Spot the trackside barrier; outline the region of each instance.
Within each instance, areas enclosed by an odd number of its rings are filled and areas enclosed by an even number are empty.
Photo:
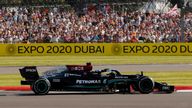
[[[0,56],[63,56],[67,55],[78,56],[191,56],[192,54],[192,43],[72,43],[58,44],[52,43],[44,44],[46,43],[42,44],[0,44]]]
[[[31,89],[31,87],[29,86],[0,86],[0,90],[9,91],[30,91]]]

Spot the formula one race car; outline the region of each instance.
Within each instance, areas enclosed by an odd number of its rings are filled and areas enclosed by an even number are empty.
[[[134,75],[122,75],[119,71],[115,70],[106,69],[94,71],[92,71],[92,67],[91,63],[87,63],[86,65],[68,65],[60,67],[44,72],[42,76],[39,76],[38,72],[37,71],[36,66],[27,66],[21,69],[20,70],[19,68],[21,76],[26,80],[22,80],[21,83],[23,85],[30,85],[32,89],[32,90],[35,94],[44,95],[48,93],[50,91],[100,91],[110,93],[127,93],[138,92],[143,94],[147,94],[152,92],[155,91],[166,93],[170,93],[174,92],[174,86],[167,85],[166,83],[160,83],[153,81],[153,79],[147,76],[144,76],[143,73]]]

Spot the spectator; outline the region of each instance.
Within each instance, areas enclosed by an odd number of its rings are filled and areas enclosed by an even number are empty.
[[[115,12],[111,11],[104,13],[98,10],[92,10],[86,14],[79,17],[74,10],[66,11],[59,7],[50,8],[38,7],[29,8],[25,7],[13,7],[15,8],[8,7],[4,7],[0,9],[0,43],[61,43],[82,42],[80,43],[100,42],[104,42],[108,43],[113,42],[150,42],[154,43],[167,42],[180,42],[181,34],[179,31],[181,30],[180,25],[180,16],[173,17],[160,14],[148,13],[146,14],[138,12]],[[191,36],[192,26],[192,13],[186,13],[185,18],[185,22],[186,42],[192,42]]]

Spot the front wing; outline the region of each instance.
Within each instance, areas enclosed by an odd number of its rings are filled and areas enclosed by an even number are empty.
[[[158,92],[162,93],[160,92],[165,93],[171,93],[175,91],[175,87],[171,85],[166,84],[168,83],[163,83],[155,82],[154,92]]]

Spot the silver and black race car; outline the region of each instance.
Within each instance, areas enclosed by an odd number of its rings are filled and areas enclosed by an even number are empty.
[[[141,74],[129,75],[122,75],[119,71],[115,70],[107,69],[92,71],[92,67],[91,63],[87,63],[86,65],[68,65],[60,67],[55,68],[47,71],[42,74],[44,75],[39,76],[36,66],[27,66],[21,69],[19,69],[21,76],[26,80],[22,80],[21,83],[23,85],[30,85],[32,90],[35,94],[43,95],[48,94],[49,91],[97,91],[111,93],[129,93],[136,92],[144,94],[147,94],[156,91],[164,93],[170,93],[174,92],[174,86],[171,86],[165,83],[163,83],[155,82],[152,78],[143,75],[142,71]]]

